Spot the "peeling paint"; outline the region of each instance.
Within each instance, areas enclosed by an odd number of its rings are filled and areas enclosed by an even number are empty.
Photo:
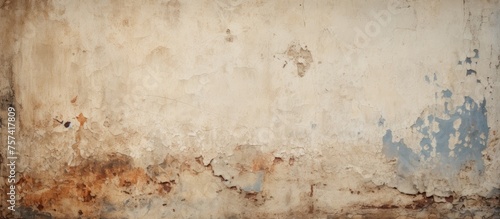
[[[393,132],[389,129],[383,137],[384,153],[389,159],[398,158],[398,175],[413,181],[416,170],[427,170],[433,173],[440,175],[440,179],[450,182],[457,181],[458,173],[465,168],[473,168],[471,172],[477,176],[483,175],[484,169],[484,165],[482,153],[486,147],[488,142],[489,130],[486,112],[486,100],[481,101],[478,105],[471,97],[464,97],[464,103],[460,106],[452,110],[448,109],[446,103],[444,114],[447,118],[443,118],[431,115],[426,118],[419,117],[411,127],[421,134],[420,147],[421,151],[414,151],[407,146],[402,139],[397,142],[393,142]],[[403,190],[410,193],[421,192],[427,192],[427,188],[416,188]],[[443,98],[448,98],[452,96],[450,91],[448,96],[443,90]],[[457,138],[456,142],[450,142],[450,138]],[[460,191],[450,191],[446,189],[442,193]],[[437,131],[432,127],[438,127]],[[425,164],[433,164],[430,166]]]

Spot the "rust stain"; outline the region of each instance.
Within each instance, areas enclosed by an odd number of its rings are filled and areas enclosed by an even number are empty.
[[[260,157],[255,158],[252,163],[252,171],[254,171],[269,170],[268,163],[264,156],[260,156]]]
[[[76,117],[80,124],[80,127],[82,127],[87,120],[87,118],[81,113]]]
[[[66,172],[55,181],[44,181],[33,178],[29,176],[23,176],[17,183],[20,189],[20,194],[24,194],[21,200],[22,206],[34,208],[57,214],[57,209],[66,206],[69,204],[77,208],[74,212],[74,217],[85,214],[91,214],[84,217],[96,217],[108,191],[104,189],[114,178],[117,181],[120,188],[127,188],[133,186],[145,186],[150,179],[142,168],[133,168],[131,158],[122,154],[113,153],[106,156],[106,158],[101,160],[85,160],[80,165],[66,168]]]
[[[434,203],[434,199],[432,196],[428,197],[426,197],[425,193],[422,193],[423,197],[421,199],[413,201],[413,204],[407,205],[404,207],[407,209],[421,209],[426,208],[432,204]]]
[[[257,193],[250,192],[252,193],[245,193],[245,198],[248,199],[249,199],[255,202],[256,201],[258,201],[257,197]]]
[[[379,206],[365,205],[361,206],[362,209],[395,209],[400,207],[392,204],[384,204]]]
[[[172,189],[172,184],[169,182],[162,182],[164,183],[160,183],[161,187],[162,190],[168,192],[166,193],[170,193],[170,192]]]

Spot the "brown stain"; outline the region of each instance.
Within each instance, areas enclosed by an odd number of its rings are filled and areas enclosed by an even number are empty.
[[[75,104],[76,103],[78,96],[79,95],[76,96],[69,101],[73,104]]]
[[[161,184],[160,182],[161,188],[162,190],[168,193],[170,193],[170,192],[172,189],[172,184],[169,182],[162,182]]]
[[[77,182],[76,187],[77,192],[79,199],[80,197],[83,202],[89,202],[97,196],[91,194],[92,192],[90,188],[84,183],[78,183]]]
[[[313,204],[312,203],[309,207],[308,214],[313,214],[315,209]]]
[[[310,187],[310,192],[309,197],[313,197],[314,191],[314,184],[311,184]]]
[[[252,161],[252,170],[253,172],[258,171],[265,171],[270,170],[267,159],[263,156],[260,156],[256,158]]]
[[[24,194],[20,205],[50,211],[57,209],[69,203],[73,206],[77,207],[81,210],[75,211],[80,215],[98,211],[106,195],[108,191],[102,189],[114,179],[118,181],[118,186],[125,188],[132,186],[146,186],[149,178],[143,169],[133,167],[131,157],[122,154],[113,153],[100,160],[85,160],[80,165],[66,168],[65,173],[58,177],[57,181],[38,180],[26,175],[21,178],[18,183],[20,190],[20,194]]]
[[[226,31],[226,35],[225,40],[228,42],[233,42],[234,38],[234,35],[232,35],[230,29],[227,29]]]
[[[196,157],[195,159],[198,164],[205,166],[203,163],[203,156],[198,156],[200,157]]]
[[[257,197],[258,193],[250,192],[252,193],[245,193],[245,196],[243,196],[247,199],[249,199],[253,201],[258,201]]]
[[[275,157],[273,161],[273,165],[279,164],[284,162],[282,158],[278,157]]]
[[[445,197],[445,200],[450,203],[453,203],[454,198],[452,197],[454,196],[447,196],[449,197]]]
[[[80,123],[80,127],[82,127],[85,123],[87,120],[87,119],[81,112],[76,118],[79,122]]]
[[[365,205],[361,206],[362,209],[394,209],[399,208],[399,206],[391,204],[384,204],[379,206]]]
[[[428,197],[426,197],[425,193],[422,193],[422,198],[417,200],[413,201],[413,204],[406,205],[405,208],[408,209],[421,209],[426,208],[432,204],[434,203],[434,199],[432,196]]]
[[[306,45],[303,49],[303,47],[297,44],[293,44],[288,47],[286,54],[290,60],[291,59],[295,63],[297,70],[297,75],[300,77],[304,77],[306,73],[310,68],[311,64],[313,63],[313,59],[312,54],[308,49]]]

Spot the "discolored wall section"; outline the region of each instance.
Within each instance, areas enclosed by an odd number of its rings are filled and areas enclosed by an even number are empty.
[[[8,211],[5,201],[1,205],[3,217],[74,218],[325,218],[350,217],[494,217],[499,214],[500,162],[499,130],[500,2],[496,1],[265,1],[235,0],[200,1],[22,1],[0,0],[0,55],[1,141],[5,145],[7,108],[14,105],[17,112],[17,207],[15,212]],[[2,185],[7,186],[8,173],[6,149],[2,148]]]

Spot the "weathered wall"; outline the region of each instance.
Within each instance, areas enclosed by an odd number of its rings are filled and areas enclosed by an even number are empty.
[[[6,109],[11,105],[17,109],[17,146],[19,159],[17,165],[18,215],[63,218],[263,218],[295,217],[300,218],[347,216],[351,214],[420,217],[433,214],[438,217],[492,216],[499,211],[500,165],[499,127],[500,1],[412,1],[272,1],[228,0],[206,1],[20,1],[0,0],[1,50],[0,87],[2,118],[2,146],[6,140]],[[2,185],[7,185],[7,167],[2,165]],[[3,216],[13,215],[2,202]],[[6,149],[2,148],[2,161],[6,163]]]

